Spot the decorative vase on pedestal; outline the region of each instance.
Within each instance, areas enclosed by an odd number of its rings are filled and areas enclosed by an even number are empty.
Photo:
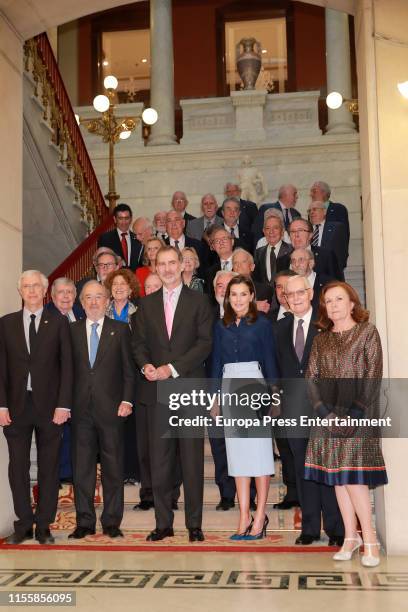
[[[254,89],[261,67],[262,62],[261,45],[256,39],[251,37],[252,38],[244,38],[240,40],[236,47],[236,58],[237,70],[244,85],[243,90],[250,90]]]

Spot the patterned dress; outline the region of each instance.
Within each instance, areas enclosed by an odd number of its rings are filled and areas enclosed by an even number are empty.
[[[382,373],[382,350],[378,331],[370,322],[358,323],[351,329],[341,333],[330,331],[322,332],[315,337],[311,352],[306,377],[313,406],[319,416],[327,416],[323,412],[329,412],[341,418],[349,416],[356,418],[379,418],[379,395]],[[305,465],[305,478],[329,485],[362,484],[374,487],[387,483],[387,476],[380,444],[379,432],[360,427],[346,428],[340,426],[331,428],[317,427],[312,428],[306,454]]]

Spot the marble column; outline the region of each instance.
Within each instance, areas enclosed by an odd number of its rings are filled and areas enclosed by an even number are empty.
[[[23,136],[22,132],[23,122],[22,80],[23,64],[23,41],[9,23],[0,14],[0,80],[4,85],[2,89],[2,111],[0,115],[0,138],[2,145],[0,151],[0,179],[2,187],[2,196],[0,206],[0,275],[1,281],[0,304],[0,316],[19,309],[21,303],[16,287],[22,264],[22,165],[23,155],[22,148]],[[8,454],[6,441],[2,432],[0,432],[0,492],[1,496],[0,513],[0,537],[11,533],[14,516],[7,471],[8,461]]]
[[[344,99],[350,99],[352,94],[351,83],[350,44],[349,33],[348,14],[332,9],[325,9],[326,45],[327,94],[335,90],[341,93]],[[339,109],[334,110],[328,109],[328,120],[327,133],[337,134],[354,132],[356,130],[352,115],[344,103]]]
[[[174,98],[174,70],[173,47],[172,14],[171,0],[150,0],[150,36],[151,70],[151,83],[150,87],[151,95],[150,101],[151,105],[158,113],[158,121],[152,127],[148,145],[161,145],[174,144],[176,140],[175,131]]]

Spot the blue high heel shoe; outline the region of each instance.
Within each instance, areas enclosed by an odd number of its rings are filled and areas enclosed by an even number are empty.
[[[252,527],[254,520],[253,516],[251,516],[251,522],[243,533],[236,533],[230,536],[229,540],[237,541],[246,539],[246,537],[249,533]]]
[[[267,536],[266,535],[267,527],[269,523],[269,519],[267,515],[265,515],[263,526],[260,532],[252,535],[248,532],[249,533],[242,538],[242,539],[246,541],[250,541],[262,539]]]

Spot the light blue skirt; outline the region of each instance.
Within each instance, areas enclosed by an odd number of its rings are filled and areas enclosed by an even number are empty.
[[[255,438],[225,437],[228,468],[228,474],[233,477],[241,476],[254,477],[275,474],[274,464],[272,434],[271,437]],[[258,362],[242,362],[240,363],[229,363],[224,365],[222,391],[224,393],[228,393],[230,386],[227,379],[263,379],[262,372]],[[225,417],[234,416],[231,408],[223,404],[223,414]],[[250,416],[255,417],[255,413],[249,409]]]

